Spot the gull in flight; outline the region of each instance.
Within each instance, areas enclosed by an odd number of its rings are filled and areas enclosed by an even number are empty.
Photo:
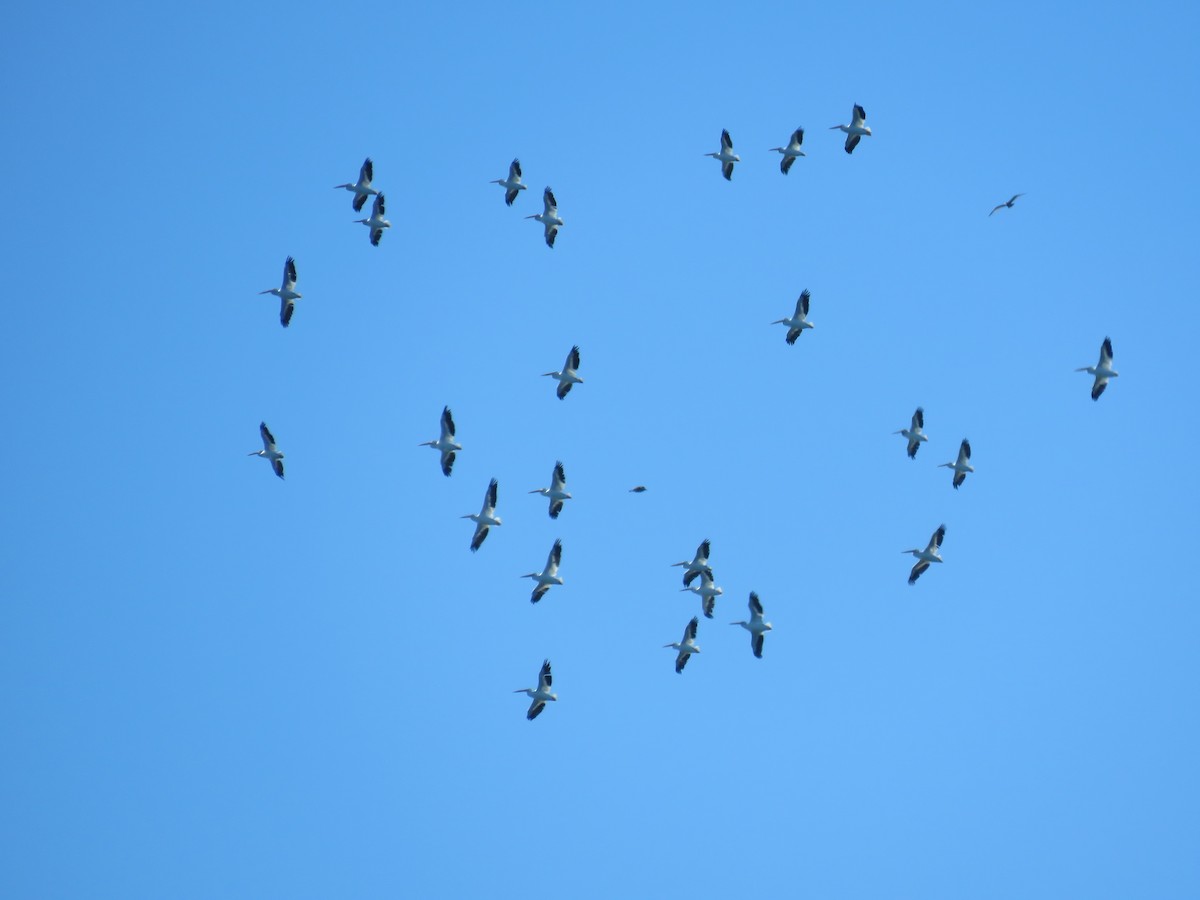
[[[962,439],[957,458],[954,462],[942,463],[937,467],[948,467],[954,470],[952,485],[957,490],[964,481],[967,473],[975,471],[968,461],[971,456],[971,449],[968,439]]]
[[[550,187],[545,187],[543,196],[544,210],[542,214],[531,215],[525,218],[536,220],[544,225],[544,236],[547,246],[553,249],[558,229],[565,224],[558,213],[556,200]]]
[[[557,395],[560,400],[564,399],[574,383],[583,383],[583,379],[576,374],[580,364],[580,352],[577,344],[571,348],[562,371],[543,373],[543,377],[554,377],[559,383],[557,389]]]
[[[558,699],[556,694],[549,691],[552,685],[551,665],[549,660],[545,660],[539,672],[538,687],[517,689],[514,693],[523,693],[532,698],[532,702],[527,713],[527,719],[531,721],[541,713],[547,701],[554,701]]]
[[[269,460],[275,473],[280,479],[284,479],[284,454],[277,449],[275,439],[264,421],[260,426],[260,435],[265,449],[250,452],[248,456],[258,456]]]
[[[383,229],[390,228],[391,224],[385,217],[385,194],[377,193],[373,205],[371,217],[353,221],[366,225],[369,229],[370,242],[374,246],[378,246],[383,233]]]
[[[475,522],[476,526],[470,547],[472,552],[477,551],[487,537],[490,526],[501,526],[502,520],[494,514],[497,503],[497,480],[493,478],[490,482],[479,514],[470,514],[462,516]]]
[[[811,295],[809,290],[805,289],[797,300],[793,317],[774,321],[770,324],[785,324],[789,328],[785,341],[792,346],[805,329],[811,329],[815,326],[807,320]]]
[[[688,587],[699,574],[704,573],[711,579],[712,572],[708,565],[708,560],[710,552],[710,540],[706,538],[700,544],[693,559],[689,561],[682,561],[671,564],[673,566],[679,566],[686,567],[683,579],[684,586]]]
[[[733,153],[733,144],[728,131],[723,129],[721,136],[721,150],[717,153],[708,153],[703,155],[719,160],[722,165],[722,174],[727,181],[731,181],[734,164],[740,161],[740,156]]]
[[[565,499],[572,499],[572,495],[565,490],[565,471],[561,461],[557,461],[553,470],[551,487],[535,489],[529,492],[543,495],[549,499],[549,516],[553,519],[557,519],[563,507]]]
[[[1012,208],[1016,199],[1023,195],[1023,193],[1016,193],[1009,200],[994,207],[989,213],[989,217],[999,210],[1005,208]]]
[[[335,189],[344,189],[354,194],[352,205],[355,212],[360,212],[367,198],[371,195],[378,194],[378,191],[371,187],[373,176],[373,161],[368,157],[362,165],[357,183],[348,183],[335,186]]]
[[[892,433],[903,435],[907,441],[907,452],[910,459],[915,459],[920,443],[928,440],[927,435],[922,431],[924,423],[923,409],[919,406],[913,414],[910,429],[903,429]]]
[[[698,617],[693,617],[687,625],[681,642],[674,642],[662,646],[666,648],[671,648],[678,651],[675,666],[676,674],[682,673],[691,654],[700,652],[699,646],[695,644],[698,628]]]
[[[303,296],[295,290],[297,279],[294,257],[288,256],[285,262],[281,286],[260,292],[260,294],[272,294],[277,296],[281,299],[280,320],[283,327],[288,327],[294,312],[295,305],[294,301]]]
[[[531,596],[531,603],[536,604],[548,591],[551,585],[560,585],[564,583],[562,578],[558,576],[558,569],[561,562],[562,543],[560,539],[555,541],[549,554],[543,571],[526,574],[520,577],[533,579],[537,582]]]
[[[942,544],[945,534],[946,528],[943,523],[933,534],[924,550],[910,549],[902,552],[914,556],[917,560],[910,573],[908,584],[913,585],[917,580],[930,566],[932,562],[942,563],[943,560],[938,552]]]
[[[518,195],[519,191],[526,190],[528,186],[521,182],[522,172],[519,159],[514,158],[510,164],[507,179],[494,180],[488,183],[498,184],[505,188],[505,199],[506,205],[511,206]]]
[[[430,446],[441,453],[441,468],[445,476],[449,477],[456,458],[456,451],[461,451],[462,447],[454,440],[455,434],[455,426],[450,409],[447,405],[443,410],[440,421],[441,431],[439,439],[435,441],[423,442],[417,446]]]
[[[852,122],[848,125],[833,125],[830,130],[841,130],[847,134],[845,145],[845,152],[851,155],[863,135],[872,136],[872,130],[865,125],[866,115],[862,105],[854,104]]]
[[[690,591],[701,597],[704,616],[709,619],[713,618],[716,597],[723,594],[723,589],[715,585],[709,571],[701,572],[701,581],[699,585],[693,584],[689,587],[682,588],[681,592]]]
[[[765,632],[773,629],[772,624],[764,621],[763,607],[757,593],[750,591],[748,604],[752,618],[748,621],[740,621],[729,624],[739,625],[749,631],[751,636],[751,646],[754,656],[761,659]]]
[[[1118,377],[1118,373],[1112,368],[1113,352],[1111,341],[1107,336],[1102,343],[1098,365],[1079,368],[1075,370],[1085,372],[1094,376],[1094,381],[1091,393],[1092,400],[1096,401],[1105,390],[1110,378]]]
[[[783,174],[787,175],[796,158],[806,156],[800,148],[803,142],[804,134],[804,128],[798,128],[793,133],[786,147],[778,147],[770,149],[783,155],[780,164],[780,169]]]

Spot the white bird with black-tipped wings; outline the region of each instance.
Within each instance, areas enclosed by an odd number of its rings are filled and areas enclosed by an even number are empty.
[[[456,451],[461,451],[462,446],[454,440],[455,436],[455,426],[450,409],[447,405],[443,410],[440,422],[441,431],[440,436],[436,441],[423,442],[417,446],[429,446],[441,453],[441,468],[445,476],[449,477],[456,458]]]
[[[1085,372],[1094,376],[1094,381],[1091,393],[1092,400],[1096,401],[1105,390],[1110,378],[1118,377],[1118,373],[1112,368],[1113,356],[1113,350],[1111,341],[1107,336],[1102,343],[1098,365],[1079,368],[1075,370]]]
[[[700,573],[700,584],[693,583],[690,587],[681,588],[681,592],[693,592],[701,598],[703,614],[707,618],[713,619],[716,597],[723,594],[723,589],[715,584],[708,569]]]
[[[543,200],[544,208],[543,213],[525,217],[543,223],[544,229],[544,238],[548,247],[553,248],[558,230],[563,226],[564,222],[559,215],[555,196],[549,186],[544,189]]]
[[[531,494],[539,494],[549,499],[549,507],[548,511],[550,518],[557,519],[562,509],[566,499],[572,499],[572,495],[565,490],[565,471],[561,461],[556,461],[552,475],[552,485],[548,488],[540,488],[530,491]]]
[[[357,223],[361,223],[368,227],[370,242],[373,246],[378,246],[383,233],[383,229],[390,228],[391,224],[385,217],[385,194],[377,193],[374,200],[371,216],[365,219],[353,220]]]
[[[706,538],[699,545],[693,559],[676,562],[670,565],[685,567],[685,572],[683,576],[683,583],[685,587],[690,586],[697,576],[704,572],[711,579],[713,575],[708,563],[711,548],[710,540]]]
[[[541,713],[547,702],[558,700],[556,693],[551,693],[552,680],[551,665],[549,660],[544,660],[539,673],[537,687],[517,689],[514,693],[524,693],[533,700],[527,712],[527,719],[531,721]]]
[[[700,652],[700,648],[695,642],[698,630],[698,617],[693,617],[685,629],[682,641],[667,644],[663,647],[678,650],[675,666],[676,674],[681,673],[691,655]]]
[[[923,550],[915,548],[903,551],[903,553],[913,555],[917,560],[911,570],[908,580],[909,585],[915,584],[918,579],[934,562],[939,563],[944,562],[939,553],[946,531],[946,527],[943,523],[932,535],[927,545]]]
[[[500,179],[489,182],[501,185],[505,190],[505,199],[506,205],[511,206],[521,190],[527,190],[527,186],[522,181],[522,172],[519,159],[514,158],[510,164],[507,179]]]
[[[915,459],[920,443],[928,441],[928,437],[923,431],[924,420],[922,407],[918,407],[912,416],[910,429],[902,429],[892,433],[904,436],[907,442],[907,453],[910,459]]]
[[[787,175],[796,158],[806,156],[805,152],[800,149],[804,138],[804,128],[797,128],[792,134],[788,144],[783,147],[770,148],[775,152],[781,153],[780,169],[783,174]]]
[[[733,152],[733,143],[728,130],[723,130],[721,134],[721,147],[719,152],[703,154],[706,156],[714,158],[721,162],[721,168],[722,174],[727,181],[731,181],[734,164],[740,161],[740,157]]]
[[[335,186],[335,189],[344,189],[353,193],[352,207],[355,212],[360,212],[367,198],[371,195],[378,194],[378,191],[371,186],[373,178],[373,161],[368,157],[362,164],[359,177],[357,183],[347,183]]]
[[[264,421],[260,425],[260,436],[263,443],[263,450],[252,451],[246,455],[265,458],[270,462],[275,473],[279,478],[284,479],[284,454],[278,450],[274,437]]]
[[[810,306],[811,295],[809,290],[805,288],[797,300],[794,313],[792,317],[774,321],[770,324],[785,324],[789,329],[785,339],[787,344],[792,346],[805,329],[811,329],[815,326],[807,320]]]
[[[956,461],[941,464],[937,467],[948,467],[953,469],[952,486],[957,490],[963,483],[967,474],[975,471],[973,466],[969,462],[971,455],[971,447],[968,439],[962,439]]]
[[[872,136],[871,128],[865,125],[866,114],[864,108],[856,103],[853,108],[852,121],[848,126],[844,124],[832,126],[830,130],[840,130],[847,134],[845,145],[846,154],[852,154],[862,136]]]
[[[580,365],[580,351],[578,345],[574,345],[571,349],[561,371],[543,373],[543,377],[553,377],[558,381],[557,396],[560,400],[564,399],[574,384],[583,384],[583,379],[578,376],[577,371]]]
[[[290,256],[286,258],[280,287],[261,291],[259,295],[272,294],[277,296],[281,299],[280,318],[281,325],[286,328],[290,324],[294,311],[296,299],[302,298],[302,294],[295,291],[297,276],[294,258]]]
[[[563,585],[563,580],[558,574],[562,553],[562,541],[557,539],[551,549],[544,568],[541,572],[528,573],[520,577],[535,579],[536,583],[531,596],[531,603],[536,604],[548,591],[552,585]]]
[[[495,515],[498,492],[498,481],[493,478],[490,482],[479,514],[466,514],[461,518],[468,518],[475,522],[476,526],[470,546],[472,552],[477,551],[487,537],[491,526],[500,526],[502,522],[501,518]]]
[[[752,618],[748,621],[740,621],[729,623],[733,625],[739,625],[750,632],[752,652],[754,656],[761,659],[765,632],[773,629],[772,624],[764,621],[764,611],[760,600],[756,592],[750,591],[748,605]]]

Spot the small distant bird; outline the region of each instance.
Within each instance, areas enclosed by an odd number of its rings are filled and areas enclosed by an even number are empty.
[[[348,183],[335,186],[335,189],[344,189],[354,193],[352,205],[355,212],[360,212],[368,196],[378,194],[378,191],[371,187],[373,176],[373,161],[368,157],[362,165],[357,183]]]
[[[519,159],[514,158],[510,164],[507,179],[495,180],[488,183],[498,184],[505,188],[505,199],[506,205],[511,206],[521,190],[526,190],[528,186],[521,182],[522,172]]]
[[[648,489],[643,485],[639,485],[629,489],[629,492],[638,493],[643,493]]]
[[[764,614],[762,605],[756,592],[750,591],[748,604],[752,618],[748,621],[741,621],[730,623],[741,626],[750,632],[752,651],[755,657],[762,659],[764,635],[766,631],[772,630],[772,624],[764,621]]]
[[[490,526],[501,526],[502,519],[494,514],[497,503],[497,480],[493,478],[490,482],[479,514],[470,514],[462,516],[475,522],[476,526],[470,547],[472,552],[477,551],[487,537]]]
[[[283,327],[288,327],[294,312],[295,300],[302,298],[301,294],[295,291],[297,279],[296,268],[294,258],[290,256],[286,259],[280,288],[274,288],[259,292],[261,294],[272,294],[278,296],[281,300],[280,320]]]
[[[938,552],[942,544],[946,532],[946,528],[943,523],[932,535],[929,542],[924,550],[914,549],[905,550],[903,553],[912,555],[917,558],[917,562],[913,566],[907,583],[912,586],[917,580],[929,567],[932,562],[942,563],[943,560]]]
[[[695,555],[691,561],[682,561],[671,564],[673,566],[681,566],[686,568],[683,577],[683,584],[687,588],[697,576],[704,572],[711,580],[712,572],[708,565],[708,560],[710,553],[710,540],[706,538],[699,545]]]
[[[665,648],[671,648],[678,651],[675,666],[675,670],[677,674],[681,673],[686,665],[690,655],[701,652],[699,646],[694,643],[698,630],[698,617],[693,617],[685,629],[682,642],[674,642],[664,645]]]
[[[578,345],[574,345],[571,349],[565,362],[562,371],[543,373],[543,377],[554,377],[559,383],[557,389],[557,395],[560,400],[564,399],[574,384],[583,384],[583,379],[577,376],[577,371],[580,365],[580,353]]]
[[[715,598],[723,594],[723,589],[715,585],[711,576],[708,572],[701,572],[701,584],[683,588],[681,592],[692,592],[698,595],[702,601],[702,609],[705,617],[711,619],[714,613],[715,605]]]
[[[417,446],[430,446],[441,453],[441,468],[445,476],[449,477],[456,458],[456,451],[461,451],[462,446],[454,440],[456,431],[450,408],[446,405],[441,416],[440,425],[441,430],[440,437],[435,441],[423,442]]]
[[[552,682],[551,665],[549,660],[544,660],[538,678],[538,686],[532,689],[528,688],[517,689],[514,693],[524,693],[533,699],[527,713],[527,719],[531,721],[540,714],[548,701],[554,701],[558,699],[556,694],[550,692]]]
[[[1023,193],[1019,193],[1013,195],[1009,200],[994,207],[989,213],[989,217],[997,211],[1004,208],[1012,208],[1016,199],[1023,195]]]
[[[1110,378],[1117,377],[1119,373],[1112,368],[1113,352],[1111,340],[1107,336],[1102,344],[1098,365],[1079,368],[1075,371],[1087,372],[1095,377],[1091,393],[1091,397],[1095,402],[1105,390]]]
[[[942,463],[937,467],[948,467],[954,470],[952,485],[957,490],[965,480],[966,474],[975,471],[968,461],[971,456],[971,448],[968,440],[962,439],[957,458],[954,462]]]
[[[922,431],[924,423],[922,407],[918,407],[912,417],[910,429],[903,429],[892,433],[903,435],[907,441],[907,452],[910,459],[914,459],[921,442],[926,442],[929,437]]]
[[[811,294],[809,290],[805,289],[797,300],[793,317],[774,321],[770,324],[785,324],[789,329],[785,339],[789,345],[793,345],[798,337],[802,334],[803,330],[815,328],[813,324],[807,321]]]
[[[252,451],[246,455],[262,457],[269,460],[275,473],[280,479],[284,479],[284,454],[277,449],[275,439],[264,421],[260,426],[260,435],[264,446],[263,450]]]
[[[788,144],[784,147],[770,148],[774,151],[781,153],[783,157],[780,163],[780,170],[786,177],[796,158],[806,156],[800,148],[803,142],[804,134],[804,128],[798,128],[792,134]]]
[[[559,215],[555,197],[550,187],[545,187],[543,197],[544,210],[542,214],[527,216],[526,219],[534,219],[544,225],[544,236],[547,246],[553,249],[558,229],[565,224]]]
[[[565,471],[562,462],[557,460],[552,475],[552,487],[535,489],[529,492],[543,495],[549,499],[549,516],[553,519],[557,519],[563,507],[565,499],[572,499],[572,495],[565,490]]]
[[[733,153],[733,144],[728,131],[724,129],[721,134],[721,148],[719,153],[708,153],[703,155],[717,159],[722,163],[722,174],[727,181],[731,181],[734,163],[740,162],[740,156]]]
[[[833,125],[830,130],[841,130],[847,134],[845,145],[846,154],[851,154],[860,141],[861,135],[872,136],[872,130],[865,125],[866,114],[862,106],[855,104],[853,108],[852,122],[848,125]]]
[[[373,205],[371,217],[353,221],[366,225],[369,229],[370,242],[374,246],[378,246],[383,233],[383,229],[390,228],[391,224],[385,217],[385,194],[377,193]]]
[[[556,540],[549,554],[543,571],[526,574],[520,577],[534,579],[537,583],[531,595],[531,603],[536,604],[548,591],[551,585],[560,585],[564,583],[562,578],[558,576],[558,569],[561,562],[562,546],[561,540]]]

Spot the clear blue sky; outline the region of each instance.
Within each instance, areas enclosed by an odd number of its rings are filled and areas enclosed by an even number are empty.
[[[194,7],[94,4],[10,8],[0,31],[4,427],[0,636],[0,896],[16,898],[691,897],[937,898],[1194,897],[1200,894],[1200,735],[1195,444],[1197,15],[1194,4],[1109,4],[1056,12],[1039,3],[692,7],[357,4],[342,9],[217,3]],[[703,652],[677,677],[669,649],[699,605],[669,566],[707,537],[723,597],[698,634]],[[370,154],[394,225],[375,249],[339,190]],[[428,448],[443,404],[453,407],[464,449],[449,480]],[[473,556],[469,521],[491,476],[499,478],[502,525]],[[946,562],[909,587],[904,555],[944,521]],[[526,579],[560,536],[565,584],[533,608]],[[287,332],[271,296],[286,255],[296,256],[303,299]],[[753,588],[776,626],[759,661],[737,627]],[[549,656],[560,700],[530,724],[520,695]],[[1096,404],[1083,374],[1108,334],[1121,375]],[[560,404],[545,377],[577,342],[586,382]],[[551,251],[532,221],[543,185],[554,186],[566,224]],[[776,324],[807,286],[816,328],[789,348]],[[561,458],[576,496],[556,522],[537,496]],[[288,456],[286,483],[252,458],[265,419]],[[858,102],[875,132],[850,157],[833,131]],[[913,463],[893,434],[920,404],[931,439]],[[516,155],[531,187],[510,210],[493,184]],[[943,468],[968,436],[978,471],[955,493]],[[800,125],[809,155],[781,177],[775,147]],[[743,160],[729,184],[710,158],[725,127]],[[987,210],[1019,190],[1028,196],[988,219]]]

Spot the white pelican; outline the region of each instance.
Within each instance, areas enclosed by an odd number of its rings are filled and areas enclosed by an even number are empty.
[[[1075,371],[1087,372],[1095,377],[1091,393],[1091,397],[1095,402],[1105,390],[1109,379],[1113,377],[1118,377],[1118,373],[1112,368],[1113,352],[1111,340],[1107,336],[1102,344],[1098,365],[1079,368]]]
[[[701,597],[704,616],[709,619],[713,618],[716,597],[723,594],[723,589],[715,585],[710,573],[706,571],[701,573],[701,584],[683,588],[680,592],[689,591],[694,593]]]
[[[335,189],[345,189],[355,194],[351,204],[355,212],[360,212],[368,196],[378,194],[378,191],[371,187],[373,176],[373,165],[372,161],[368,156],[362,165],[357,183],[348,183],[335,186]]]
[[[390,228],[391,224],[385,217],[385,194],[377,193],[374,200],[372,212],[370,218],[353,221],[366,225],[369,229],[370,242],[374,246],[378,246],[383,233],[383,229]]]
[[[540,572],[529,573],[520,577],[533,578],[537,583],[531,595],[531,603],[536,604],[548,591],[551,585],[563,585],[563,579],[558,576],[558,569],[561,562],[562,543],[559,538],[554,544],[548,556],[544,570]]]
[[[754,656],[761,659],[765,632],[773,629],[772,624],[764,621],[763,607],[756,592],[750,591],[748,604],[752,618],[748,621],[740,621],[729,624],[739,625],[748,630],[751,636],[751,646]]]
[[[544,238],[548,247],[553,249],[558,229],[565,224],[558,213],[556,200],[550,187],[545,187],[543,196],[544,210],[542,214],[527,216],[527,218],[536,220],[544,225]]]
[[[284,270],[280,288],[273,288],[258,293],[263,294],[272,294],[277,296],[281,299],[280,320],[283,327],[287,328],[294,312],[296,299],[302,298],[301,294],[295,291],[297,279],[296,269],[294,258],[290,256],[285,260]]]
[[[907,452],[910,459],[914,459],[921,443],[928,440],[927,435],[922,431],[924,422],[923,417],[923,409],[919,406],[913,414],[910,429],[903,429],[892,433],[903,435],[907,441]]]
[[[968,461],[971,456],[971,449],[968,439],[962,439],[957,458],[954,462],[942,463],[937,467],[951,467],[954,471],[952,485],[957,490],[964,481],[967,473],[975,471]]]
[[[989,213],[989,217],[999,210],[1005,208],[1012,208],[1016,199],[1023,195],[1023,193],[1019,193],[1013,195],[1009,200],[994,207]]]
[[[795,159],[807,155],[800,149],[804,136],[804,128],[798,128],[792,134],[788,144],[784,147],[770,148],[774,151],[783,154],[780,164],[781,173],[787,175]]]
[[[518,195],[519,191],[526,190],[528,186],[521,182],[522,173],[519,159],[514,158],[510,164],[507,179],[495,180],[488,183],[498,184],[505,188],[505,199],[506,205],[511,206]]]
[[[910,554],[917,558],[917,562],[913,566],[908,579],[908,585],[914,584],[920,576],[933,562],[942,563],[943,560],[938,552],[945,536],[946,527],[943,523],[933,534],[924,550],[914,549],[903,551],[903,553]]]
[[[571,389],[572,385],[578,383],[583,383],[583,379],[577,376],[577,371],[580,365],[580,352],[577,344],[571,348],[562,371],[543,373],[543,377],[554,377],[559,383],[557,389],[557,395],[560,400],[564,399],[567,394]]]
[[[846,133],[845,151],[850,155],[860,141],[861,135],[872,136],[872,130],[865,125],[866,114],[862,106],[855,104],[853,108],[852,122],[848,125],[833,125],[830,130],[840,130]]]
[[[741,157],[733,153],[733,145],[728,130],[723,130],[721,136],[721,150],[717,153],[708,153],[703,155],[714,158],[722,163],[722,174],[727,181],[731,181],[734,163],[739,162]]]
[[[417,446],[430,446],[441,453],[441,467],[444,475],[449,477],[456,458],[456,451],[461,451],[462,447],[454,440],[455,434],[455,426],[450,409],[447,405],[443,410],[440,423],[441,431],[439,439],[435,441],[423,442]]]
[[[477,551],[487,536],[491,525],[500,526],[502,522],[501,518],[495,515],[495,509],[497,502],[497,480],[493,478],[490,482],[479,514],[470,514],[462,516],[475,522],[476,526],[470,547],[472,552]]]
[[[682,561],[671,564],[673,566],[682,566],[686,568],[683,578],[684,587],[689,587],[698,574],[705,573],[711,580],[712,572],[708,565],[708,560],[710,552],[710,540],[706,538],[700,544],[693,559],[689,561]]]
[[[805,329],[811,329],[815,326],[807,320],[811,295],[809,290],[805,289],[797,300],[793,317],[774,321],[770,324],[785,324],[789,328],[785,341],[792,346]]]
[[[284,479],[284,454],[277,449],[276,442],[264,421],[260,426],[260,435],[264,446],[263,450],[252,451],[246,455],[262,457],[269,460],[275,473],[280,479]]]
[[[552,476],[552,487],[535,489],[529,492],[543,495],[549,499],[549,516],[553,519],[557,519],[563,507],[565,499],[572,499],[572,495],[565,490],[565,471],[561,461],[556,461]]]
[[[675,666],[675,670],[677,674],[682,672],[691,654],[700,652],[699,646],[695,644],[698,628],[698,617],[693,617],[685,629],[682,642],[674,642],[662,646],[666,648],[671,648],[678,651]]]
[[[535,689],[526,688],[518,689],[513,693],[523,693],[532,698],[532,702],[527,713],[527,719],[531,721],[540,714],[548,701],[554,701],[558,699],[556,694],[549,691],[552,684],[551,664],[549,660],[544,660],[538,678],[538,685]]]
[[[628,493],[629,492],[638,493],[643,493],[648,489],[643,485],[639,485],[629,489]]]

